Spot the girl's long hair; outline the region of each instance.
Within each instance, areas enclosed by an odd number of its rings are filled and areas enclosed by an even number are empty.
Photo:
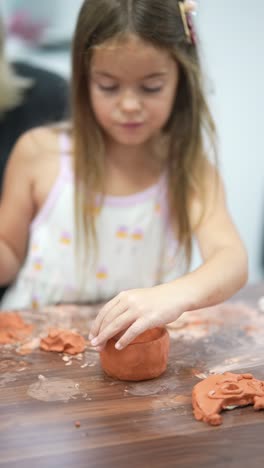
[[[196,226],[191,226],[190,215],[190,203],[193,196],[199,196],[204,207],[205,195],[204,183],[207,157],[204,142],[209,142],[216,161],[215,126],[207,104],[203,87],[203,79],[198,55],[197,46],[187,41],[180,12],[179,3],[175,0],[85,0],[79,14],[73,43],[72,66],[72,105],[75,179],[76,184],[75,203],[78,232],[83,233],[87,246],[90,238],[96,239],[95,221],[97,209],[95,202],[95,193],[103,193],[104,169],[104,148],[103,137],[93,112],[89,92],[89,77],[90,63],[94,47],[113,39],[122,40],[130,34],[134,34],[156,47],[170,52],[179,65],[180,75],[177,93],[172,112],[164,132],[170,135],[170,144],[167,162],[169,182],[169,196],[170,216],[180,244],[183,248],[189,264],[191,258],[192,242],[192,234]]]

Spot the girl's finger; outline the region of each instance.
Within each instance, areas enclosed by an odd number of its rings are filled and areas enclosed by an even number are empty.
[[[124,314],[118,317],[103,330],[96,338],[92,340],[91,344],[96,347],[100,347],[105,345],[107,341],[120,332],[128,327],[134,322],[135,318],[134,313],[131,311],[126,311]]]
[[[89,338],[91,340],[98,335],[99,330],[101,326],[102,321],[103,321],[105,316],[110,312],[112,308],[116,306],[119,302],[120,300],[118,295],[111,300],[105,304],[99,312],[93,323],[90,331]]]
[[[100,328],[98,331],[98,335],[102,333],[102,332],[106,327],[117,319],[117,318],[128,310],[128,306],[125,305],[121,302],[120,302],[114,307],[106,314],[105,315],[104,319],[101,321]]]
[[[136,320],[126,331],[118,341],[115,345],[116,349],[120,350],[124,348],[129,344],[139,335],[148,329],[149,329],[149,325],[147,321],[145,319],[141,318],[141,319]]]

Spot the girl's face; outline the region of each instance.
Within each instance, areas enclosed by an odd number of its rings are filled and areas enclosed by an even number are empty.
[[[135,36],[130,36],[125,42],[110,42],[99,47],[95,48],[91,61],[90,78],[90,94],[93,109],[98,123],[108,137],[120,144],[131,145],[140,145],[157,135],[167,122],[170,116],[175,98],[179,75],[178,65],[168,52],[154,47]]]

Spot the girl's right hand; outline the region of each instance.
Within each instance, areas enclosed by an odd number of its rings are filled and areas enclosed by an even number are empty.
[[[102,350],[108,340],[122,331],[126,330],[116,344],[116,348],[120,350],[124,348],[136,338],[140,334],[149,329],[175,321],[184,311],[177,295],[174,283],[169,283],[150,288],[130,290],[121,293],[105,305],[99,313],[92,327],[89,337],[91,343],[98,351]]]

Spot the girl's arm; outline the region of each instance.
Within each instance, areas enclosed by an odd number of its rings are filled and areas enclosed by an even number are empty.
[[[209,166],[207,171],[206,186],[206,207],[204,217],[195,234],[203,261],[202,265],[194,271],[184,276],[175,282],[186,294],[185,302],[188,302],[188,296],[190,301],[189,309],[192,310],[214,305],[227,299],[247,283],[248,270],[246,250],[233,223],[228,211],[223,183],[215,169]],[[201,211],[201,206],[198,200],[194,200],[191,206],[191,221],[195,224]]]
[[[15,278],[24,259],[27,247],[30,223],[34,214],[33,189],[33,179],[34,163],[36,151],[35,144],[30,132],[22,136],[18,141],[10,157],[5,174],[2,194],[0,202],[0,284],[4,285],[9,283]]]
[[[12,249],[6,243],[1,240],[0,241],[0,285],[7,285],[12,282],[12,281],[16,275],[19,269],[20,263],[17,257]]]
[[[169,283],[151,288],[125,291],[118,295],[103,307],[99,313],[91,330],[92,344],[100,351],[107,341],[107,340],[122,330],[126,330],[116,346],[119,350],[125,347],[139,334],[147,329],[174,321],[184,312],[211,306],[227,299],[245,284],[247,280],[247,255],[243,244],[234,226],[227,209],[222,181],[214,169],[208,165],[206,180],[206,200],[205,213],[200,224],[195,233],[204,263],[194,271]],[[192,201],[190,208],[191,223],[195,227],[202,211],[201,201],[197,198]]]

